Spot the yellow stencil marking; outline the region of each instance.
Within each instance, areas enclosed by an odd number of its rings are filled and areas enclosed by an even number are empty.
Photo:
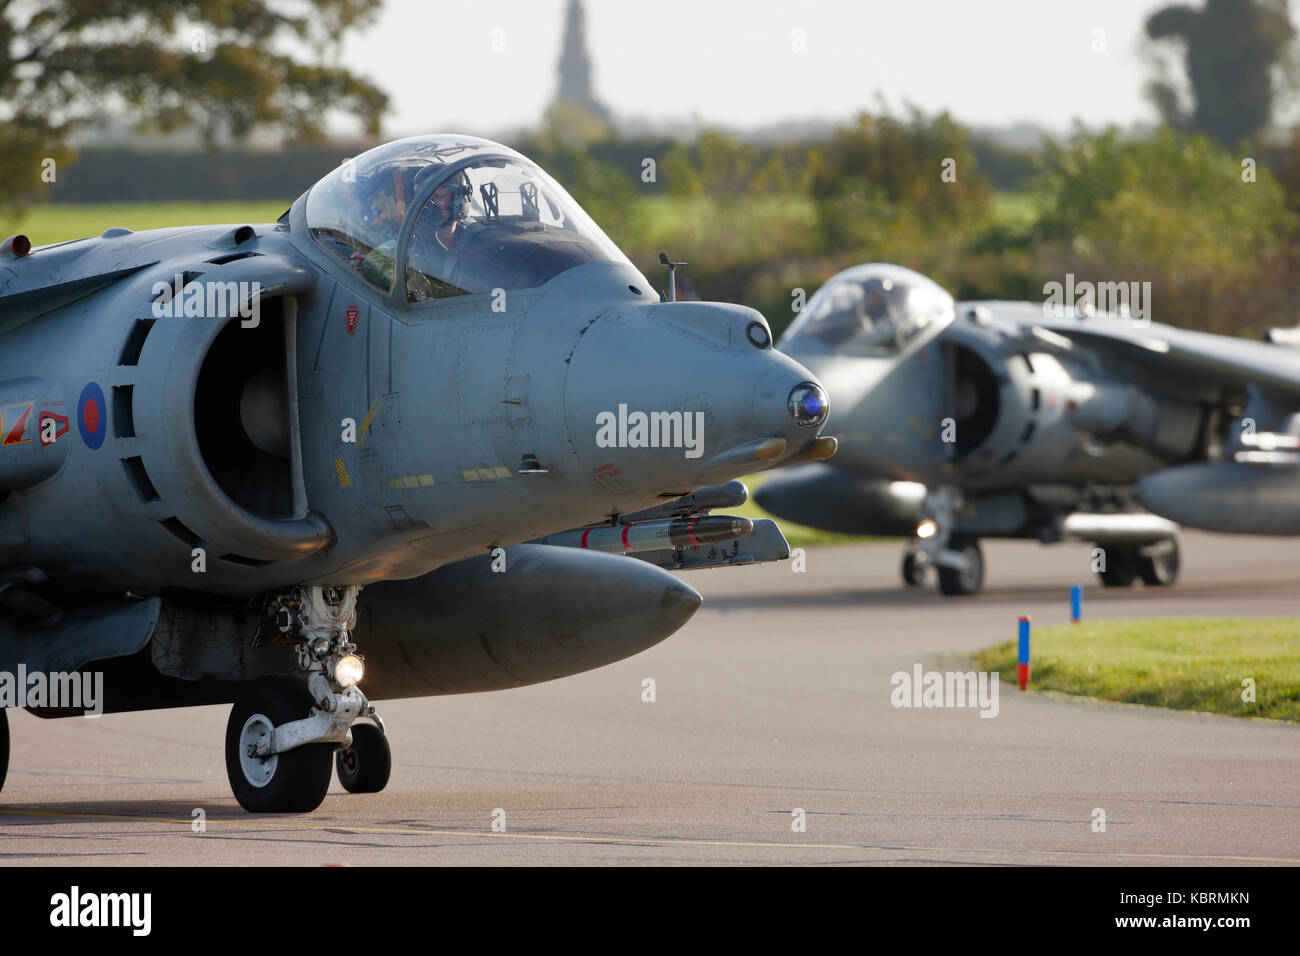
[[[337,457],[334,461],[340,487],[346,488],[351,487],[351,481],[342,459]]]
[[[359,426],[356,444],[363,445],[369,429],[381,405],[381,400],[376,398]]]

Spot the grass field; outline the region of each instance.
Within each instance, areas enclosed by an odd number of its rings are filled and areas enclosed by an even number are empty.
[[[5,237],[19,233],[26,234],[36,246],[99,235],[109,228],[121,226],[137,231],[176,226],[213,224],[274,222],[291,204],[292,200],[276,201],[127,203],[111,204],[46,204],[30,208],[21,220],[5,219],[0,234]]]
[[[1203,618],[1102,621],[1042,628],[1033,632],[1031,640],[1031,688],[1126,702],[1231,715],[1300,721],[1300,617],[1235,619]],[[1016,681],[1016,644],[1012,641],[983,650],[975,659],[977,668],[1000,671],[1003,680]],[[1247,677],[1253,680],[1255,701],[1242,700]]]
[[[19,221],[6,216],[0,229],[2,237],[24,232],[38,245],[98,235],[110,227],[123,226],[137,231],[172,226],[274,221],[294,200],[290,197],[281,200],[212,202],[198,201],[98,204],[43,204],[31,207]],[[726,210],[725,247],[711,250],[713,258],[729,261],[752,256],[761,257],[773,237],[815,228],[817,211],[810,200],[776,196],[738,202]],[[682,243],[685,237],[717,236],[718,207],[709,200],[657,196],[639,198],[629,217],[640,244],[655,248]],[[1024,226],[1033,221],[1038,211],[1034,198],[1024,193],[1002,192],[994,195],[994,219],[1005,225]]]

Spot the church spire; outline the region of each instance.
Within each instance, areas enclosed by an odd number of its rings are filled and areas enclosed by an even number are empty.
[[[558,65],[559,83],[554,105],[563,104],[577,106],[607,122],[611,119],[608,111],[594,96],[591,85],[591,63],[586,49],[585,36],[585,17],[580,0],[570,0],[567,11],[562,51]]]

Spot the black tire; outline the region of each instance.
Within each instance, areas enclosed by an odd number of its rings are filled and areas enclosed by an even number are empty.
[[[1171,541],[1168,548],[1150,556],[1140,555],[1137,562],[1138,571],[1144,583],[1149,586],[1172,586],[1176,580],[1180,569],[1180,556],[1177,541]]]
[[[1106,570],[1097,572],[1099,578],[1105,587],[1127,587],[1132,585],[1137,577],[1139,568],[1138,555],[1135,549],[1115,547],[1105,548]]]
[[[333,745],[325,743],[305,745],[262,761],[247,760],[249,766],[264,775],[256,782],[246,773],[241,744],[246,725],[257,719],[273,727],[307,717],[314,702],[304,683],[284,676],[258,679],[233,706],[227,728],[225,747],[228,778],[235,797],[245,810],[255,813],[305,813],[316,809],[324,799],[330,783]]]
[[[908,550],[904,554],[901,566],[901,575],[906,586],[913,587],[923,585],[927,566],[918,561],[916,552]]]
[[[954,535],[949,544],[950,549],[961,552],[968,560],[971,570],[963,571],[943,566],[938,566],[939,589],[945,596],[965,596],[977,593],[982,589],[984,567],[982,552],[978,540],[972,537]]]
[[[0,790],[2,790],[7,774],[10,752],[10,744],[8,723],[6,710],[0,708]]]
[[[350,747],[336,751],[336,770],[340,784],[350,793],[376,793],[382,791],[388,783],[391,770],[391,749],[385,734],[377,727],[368,723],[351,726],[353,741]]]

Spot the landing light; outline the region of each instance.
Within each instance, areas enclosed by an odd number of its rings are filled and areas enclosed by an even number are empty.
[[[927,539],[933,537],[937,530],[937,525],[933,520],[927,519],[919,523],[916,532],[916,536],[921,539]]]
[[[335,667],[335,679],[342,687],[350,687],[358,684],[364,675],[364,663],[361,657],[357,655],[346,655],[338,661]]]

